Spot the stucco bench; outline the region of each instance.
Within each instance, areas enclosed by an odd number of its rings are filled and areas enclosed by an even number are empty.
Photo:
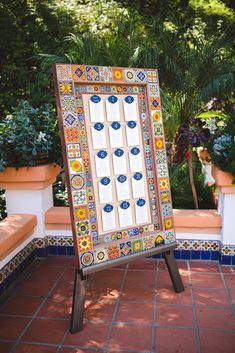
[[[6,257],[14,250],[23,242],[32,235],[34,229],[37,224],[37,218],[35,215],[27,214],[12,214],[5,219],[0,222],[0,262]]]

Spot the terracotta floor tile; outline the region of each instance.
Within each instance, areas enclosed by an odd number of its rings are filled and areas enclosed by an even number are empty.
[[[62,301],[66,299],[67,300],[71,300],[73,296],[73,283],[69,283],[59,282],[53,290],[49,298],[58,301]]]
[[[48,346],[42,345],[24,344],[18,344],[15,349],[14,352],[15,353],[56,353],[57,351],[57,347]]]
[[[155,345],[155,351],[159,353],[196,353],[198,352],[197,348],[197,344],[196,331],[188,329],[166,328],[156,328]]]
[[[72,334],[70,333],[67,334],[64,342],[63,345],[79,346],[84,347],[91,347],[100,349],[104,347],[108,333],[109,327],[110,326],[106,324],[98,325],[95,323],[85,323],[82,331],[77,333]]]
[[[124,287],[125,288],[135,288],[139,287],[144,288],[149,288],[149,287],[153,288],[155,287],[156,277],[155,271],[145,271],[147,272],[141,271],[128,271],[125,282]]]
[[[193,287],[212,288],[219,289],[223,289],[224,287],[223,281],[222,280],[220,274],[206,274],[193,272],[192,274],[191,272],[192,283]]]
[[[164,286],[168,285],[172,284],[172,282],[168,271],[159,271],[158,274],[158,279],[157,283],[158,287],[166,287]],[[181,270],[181,278],[185,287],[189,286],[189,280],[188,271]]]
[[[139,259],[141,260],[136,260],[129,263],[129,269],[132,270],[156,270],[157,266],[157,260],[155,259]]]
[[[108,288],[102,289],[104,288],[97,287],[94,285],[86,290],[86,299],[88,299],[92,301],[105,300],[103,299],[110,300],[117,300],[119,296],[119,291],[116,289]]]
[[[230,305],[230,301],[229,300],[228,295],[225,289],[214,289],[194,288],[193,291],[194,298],[196,306],[197,305],[202,305],[219,306]]]
[[[11,343],[7,342],[0,342],[0,352],[3,353],[9,353],[14,344],[15,343],[9,342]]]
[[[16,297],[12,297],[3,307],[2,306],[1,313],[15,315],[33,315],[38,308],[41,303],[42,303],[43,299],[41,298],[36,298],[24,296],[14,296]]]
[[[64,271],[64,272],[60,280],[62,282],[68,282],[72,284],[73,284],[75,275],[75,270],[73,268],[69,267]]]
[[[172,285],[171,284],[169,285],[165,285],[164,287],[158,288],[156,289],[157,297],[157,301],[158,303],[171,304],[177,304],[192,305],[192,301],[190,289],[186,287],[184,291],[180,293],[176,293],[174,290]]]
[[[161,304],[157,304],[157,325],[164,326],[178,326],[194,328],[194,320],[192,307],[186,306],[174,306]]]
[[[68,329],[69,325],[69,321],[65,320],[60,320],[34,319],[32,323],[26,332],[23,336],[22,340],[27,341],[35,342],[36,343],[40,343],[59,344],[61,341],[66,330]]]
[[[33,271],[32,272],[29,278],[35,281],[55,280],[57,280],[62,273],[64,269],[61,267],[49,267],[45,270],[43,270],[39,267]]]
[[[37,316],[41,317],[52,318],[59,318],[70,319],[70,315],[72,310],[72,300],[70,299],[66,300],[65,298],[63,301],[59,301],[51,299],[47,299],[47,301],[39,312]]]
[[[141,304],[129,303],[125,303],[121,302],[118,309],[117,315],[115,321],[118,322],[133,322],[137,324],[151,324],[154,318],[154,306],[153,304],[145,303]]]
[[[222,329],[235,330],[235,317],[234,317],[230,308],[212,308],[197,307],[196,312],[198,323],[199,328],[218,328]]]
[[[84,316],[85,319],[99,323],[104,322],[106,323],[112,321],[112,319],[114,311],[116,305],[115,301],[106,302],[108,301],[103,302],[99,302],[95,303],[91,302],[88,301],[85,309]]]
[[[149,301],[153,302],[154,300],[154,296],[155,292],[154,288],[146,288],[138,287],[134,288],[126,287],[128,288],[124,288],[121,298],[122,301]]]
[[[204,272],[213,273],[219,273],[220,271],[219,265],[218,262],[208,261],[202,261],[194,260],[196,261],[191,261],[189,262],[191,271],[195,272],[206,273]]]
[[[235,274],[225,274],[224,277],[226,284],[229,290],[230,289],[235,289]]]
[[[91,286],[95,286],[105,288],[111,288],[116,287],[114,288],[119,289],[121,284],[122,278],[123,280],[124,271],[120,269],[121,270],[108,270],[102,271],[95,273],[93,277],[91,279]]]
[[[200,330],[200,336],[201,352],[204,353],[234,353],[235,333],[235,332],[214,331]]]
[[[134,325],[116,324],[118,325],[113,325],[110,341],[108,345],[108,349],[113,350],[117,349],[118,350],[128,350],[139,351],[139,350],[147,352],[151,350],[151,336],[152,326]]]
[[[223,265],[221,265],[221,271],[224,273],[234,273],[235,275],[235,267],[231,266]]]
[[[55,281],[50,280],[35,281],[35,280],[31,278],[32,279],[27,279],[22,283],[19,286],[16,291],[17,295],[27,295],[43,297],[48,295],[48,293],[51,289],[55,283]]]
[[[60,353],[100,353],[98,352],[103,353],[100,351],[87,349],[85,348],[86,349],[78,348],[62,348],[60,351]],[[119,353],[121,353],[120,351]]]
[[[188,271],[188,268],[187,261],[182,261],[178,260],[177,263],[178,268],[179,270]],[[159,260],[158,263],[158,268],[160,271],[163,270],[168,271],[166,263],[164,259],[163,260]]]
[[[235,305],[235,290],[230,290],[230,294],[232,301],[233,305]]]
[[[23,330],[28,323],[30,319],[21,317],[14,316],[10,317],[6,316],[0,316],[0,339],[11,340],[16,340]]]
[[[71,264],[74,260],[71,256],[71,258],[67,256],[48,256],[45,260],[41,260],[41,261],[40,265],[50,267],[48,266],[57,267],[63,267],[63,268]]]

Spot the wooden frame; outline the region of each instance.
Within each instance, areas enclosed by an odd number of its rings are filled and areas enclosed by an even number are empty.
[[[164,252],[175,290],[180,292],[183,288],[172,252],[176,245],[173,223],[173,218],[161,108],[160,94],[157,70],[102,67],[94,66],[59,64],[54,66],[54,76],[58,116],[59,120],[70,207],[71,219],[77,263],[75,279],[74,301],[78,292],[82,290],[79,304],[74,302],[71,327],[72,332],[82,328],[82,311],[80,311],[79,319],[75,319],[77,308],[81,307],[85,276],[91,273],[139,258]],[[109,192],[105,192],[105,185],[109,184]],[[110,202],[103,202],[107,198]],[[116,133],[119,137],[114,139]],[[119,180],[124,185],[118,184]]]

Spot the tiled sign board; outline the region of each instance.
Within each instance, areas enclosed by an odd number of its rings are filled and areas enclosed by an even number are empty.
[[[94,66],[57,64],[54,69],[58,112],[63,145],[64,159],[67,172],[71,215],[76,252],[79,266],[83,273],[91,273],[101,267],[135,257],[139,254],[148,256],[161,248],[165,249],[176,243],[173,226],[172,209],[162,117],[158,76],[157,70],[102,67]]]

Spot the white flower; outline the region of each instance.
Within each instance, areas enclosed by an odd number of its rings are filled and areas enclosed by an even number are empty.
[[[45,140],[46,133],[44,133],[41,131],[40,131],[38,136],[37,139],[37,140],[39,143],[43,141],[44,142],[46,142],[46,138]]]

